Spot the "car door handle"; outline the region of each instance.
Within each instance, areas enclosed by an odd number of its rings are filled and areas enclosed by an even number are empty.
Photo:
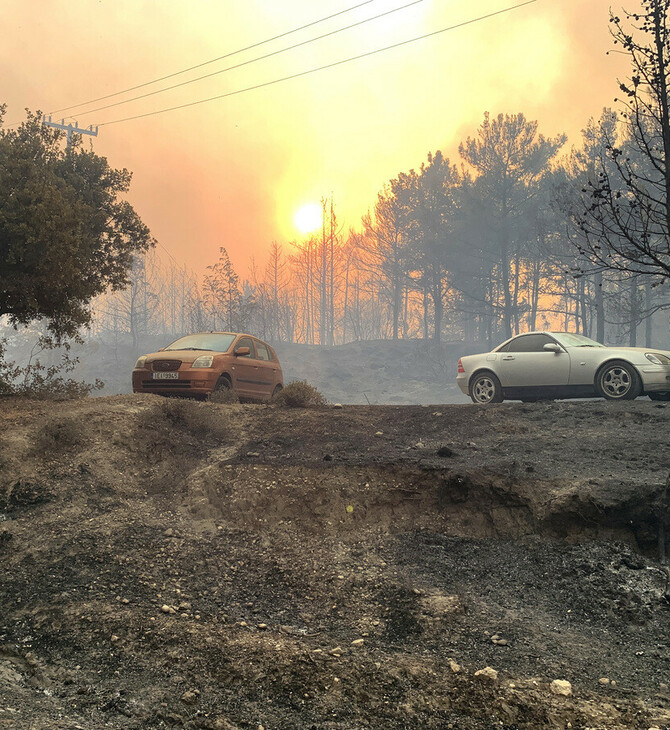
[[[509,360],[515,360],[515,357],[510,355],[509,355],[502,357],[502,360],[508,361]]]

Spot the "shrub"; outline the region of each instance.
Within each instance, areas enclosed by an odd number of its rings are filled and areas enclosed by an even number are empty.
[[[311,408],[323,406],[327,404],[327,402],[323,395],[313,386],[304,381],[294,381],[281,390],[274,398],[273,402],[282,407],[295,408]]]
[[[99,378],[92,384],[84,383],[62,375],[75,369],[79,359],[69,357],[69,345],[64,345],[65,350],[59,363],[47,366],[32,358],[37,354],[55,349],[58,343],[46,336],[41,336],[34,347],[27,365],[21,367],[12,362],[5,360],[6,340],[0,340],[0,395],[17,395],[39,400],[63,400],[87,397],[92,391],[99,390],[105,386]]]
[[[33,439],[33,448],[36,452],[47,453],[68,450],[83,445],[87,440],[86,429],[81,420],[75,417],[52,417],[43,424],[35,431]]]
[[[209,402],[220,404],[237,404],[241,402],[237,394],[230,388],[222,388],[224,389],[217,390],[211,393],[209,397]]]
[[[221,439],[229,434],[229,424],[227,416],[219,409],[212,409],[201,403],[177,398],[161,398],[161,400],[138,414],[136,433],[154,441],[156,446],[171,444],[179,451],[180,439],[187,435],[199,440],[211,441]]]

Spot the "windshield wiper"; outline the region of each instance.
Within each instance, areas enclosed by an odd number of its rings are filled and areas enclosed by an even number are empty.
[[[175,350],[188,351],[209,351],[205,348],[189,347],[183,348],[179,347],[181,348],[174,348]],[[169,349],[173,350],[173,347]]]

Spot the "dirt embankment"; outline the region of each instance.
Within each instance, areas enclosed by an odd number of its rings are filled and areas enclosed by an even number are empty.
[[[643,401],[626,404],[587,402],[495,406],[353,407],[290,411],[264,406],[202,404],[149,397],[123,396],[57,404],[4,401],[0,411],[0,728],[198,728],[211,729],[508,728],[670,728],[670,607],[666,574],[657,561],[660,534],[670,535],[665,489],[670,463],[667,446],[670,407]]]

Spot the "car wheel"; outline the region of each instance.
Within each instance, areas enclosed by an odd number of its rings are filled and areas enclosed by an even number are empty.
[[[651,400],[658,401],[670,401],[670,392],[651,392],[647,394]]]
[[[641,380],[635,368],[631,365],[622,361],[613,361],[605,364],[597,373],[595,385],[597,393],[608,400],[633,400],[641,393]]]
[[[502,387],[498,378],[492,372],[483,372],[474,376],[470,384],[470,396],[473,402],[477,404],[499,403],[503,401],[503,396]]]
[[[283,386],[281,384],[277,384],[274,389],[272,393],[272,399],[273,399],[283,390]]]

